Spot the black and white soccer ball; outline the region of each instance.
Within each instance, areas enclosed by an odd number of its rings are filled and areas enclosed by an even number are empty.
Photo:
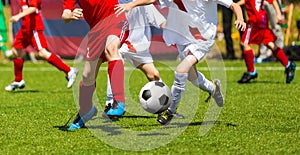
[[[156,81],[151,81],[144,85],[144,86],[140,91],[139,96],[139,100],[142,107],[147,112],[155,114],[160,113],[164,111],[170,106],[171,100],[171,92],[169,88],[165,83]]]

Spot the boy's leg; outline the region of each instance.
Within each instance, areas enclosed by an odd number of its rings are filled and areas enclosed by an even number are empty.
[[[113,97],[114,102],[113,103],[111,108],[110,109],[106,109],[105,111],[108,116],[122,116],[125,112],[125,104],[124,85],[124,65],[122,60],[120,58],[119,60],[115,60],[111,61],[108,62],[108,73],[109,79],[111,86]]]
[[[68,81],[67,88],[71,88],[74,83],[78,73],[78,71],[76,68],[72,68],[70,67],[61,60],[58,56],[54,54],[49,52],[47,49],[47,42],[44,36],[43,31],[37,31],[33,30],[32,33],[32,44],[37,50],[38,48],[39,56],[40,56],[48,61],[47,62],[54,66],[61,71],[63,71],[66,75],[66,77]]]
[[[271,49],[273,54],[276,58],[276,59],[280,61],[283,66],[287,67],[288,63],[288,58],[287,58],[285,53],[284,52],[282,48],[276,46],[274,42],[270,42],[266,45],[269,46],[267,47]]]
[[[149,81],[161,81],[158,70],[155,67],[153,63],[145,63],[147,64],[142,64],[137,67],[139,69],[144,73]],[[109,108],[113,103],[114,102],[113,97],[109,75],[108,76],[107,88],[107,92],[106,107],[108,111],[109,109]],[[135,60],[133,60],[131,61],[135,62]],[[137,63],[136,64],[140,64],[141,63]],[[134,65],[135,63],[133,64]]]
[[[14,73],[15,77],[13,82],[9,85],[5,87],[5,90],[8,91],[12,91],[18,88],[22,89],[23,88],[25,87],[25,81],[23,80],[23,76],[22,72],[23,70],[24,60],[22,56],[22,49],[17,49],[13,48],[12,50],[13,50],[16,55],[17,56],[13,59],[14,67]]]
[[[93,96],[96,86],[95,80],[98,73],[99,67],[100,66],[102,62],[98,62],[98,60],[95,60],[91,61],[86,61],[82,77],[82,82],[80,83],[79,94],[79,106],[80,108],[78,114],[74,120],[71,124],[68,130],[75,130],[84,127],[85,123],[97,114],[97,110],[93,105],[92,100]]]
[[[201,72],[197,71],[195,65],[194,65],[189,72],[188,80],[191,81],[192,84],[201,89],[208,92],[209,93],[213,93],[214,91],[214,86],[213,82],[212,82],[207,79],[206,78]]]
[[[146,76],[149,81],[159,81],[161,80],[160,77],[159,71],[157,70],[153,63],[146,63],[148,64],[143,64],[138,66],[137,68],[139,68]]]
[[[222,107],[224,103],[224,101],[222,93],[220,87],[220,82],[218,79],[212,80],[214,81],[209,81],[202,73],[197,71],[196,68],[195,64],[191,69],[188,76],[189,78],[189,82],[190,80],[192,84],[201,89],[208,92],[210,94],[208,99],[213,98],[219,107]]]
[[[257,78],[258,75],[255,69],[254,62],[254,52],[249,45],[244,45],[244,49],[243,54],[245,63],[247,68],[247,72],[244,73],[240,80],[238,80],[238,83],[249,83],[250,81],[251,80]]]
[[[47,59],[48,64],[49,63],[61,71],[62,71],[66,74],[66,78],[68,81],[67,88],[71,88],[72,86],[75,82],[78,72],[79,71],[75,68],[71,67],[66,64],[56,55],[52,53],[51,54]]]
[[[67,74],[71,69],[68,65],[63,62],[56,54],[50,53],[47,49],[43,48],[38,51],[39,52],[39,56],[47,60],[47,62],[54,66],[55,67],[59,70],[64,72],[67,76]]]
[[[106,45],[105,48],[105,55],[108,61],[108,73],[112,91],[114,101],[111,108],[107,109],[105,109],[104,114],[105,116],[105,114],[109,116],[122,116],[125,112],[125,105],[124,84],[124,65],[120,55],[119,56],[118,50],[120,46],[120,40],[117,36],[113,35],[110,35],[107,39]]]
[[[192,55],[188,55],[188,56],[184,58],[180,64],[178,65],[174,74],[174,82],[171,89],[172,95],[172,99],[170,107],[167,109],[170,110],[174,114],[179,103],[184,92],[185,87],[187,82],[188,77],[188,73],[192,67],[193,65],[197,63],[197,58]]]
[[[270,42],[269,44],[268,42],[268,48],[269,46],[272,50],[273,54],[281,63],[285,68],[286,79],[286,83],[291,83],[294,78],[294,73],[296,69],[296,64],[293,62],[288,60],[288,59],[282,48],[278,47],[276,47],[276,45],[274,43]]]
[[[14,55],[15,56],[13,60],[14,64],[14,72],[15,78],[13,82],[4,89],[7,91],[12,91],[18,88],[20,88],[21,89],[25,87],[25,81],[23,80],[23,76],[22,74],[24,62],[23,55],[23,48],[29,45],[25,38],[27,38],[27,35],[25,34],[20,30],[15,37],[15,39],[13,45],[12,52]]]
[[[179,103],[184,93],[187,81],[188,75],[188,73],[177,73],[175,70],[174,77],[174,82],[171,88],[172,99],[169,108],[165,111],[159,114],[158,115],[157,121],[161,124],[164,125],[169,123],[172,119],[173,118]]]
[[[192,55],[189,55],[185,57],[177,67],[176,70],[174,74],[174,81],[172,87],[171,86],[172,100],[170,106],[167,110],[159,114],[158,115],[157,121],[161,124],[164,125],[169,123],[172,119],[174,115],[173,114],[175,113],[179,103],[184,93],[186,85],[188,78],[188,73],[190,69],[197,61],[196,57]]]
[[[107,75],[107,87],[106,94],[107,98],[106,99],[106,106],[110,106],[108,105],[113,103],[113,95],[111,87],[109,75]]]

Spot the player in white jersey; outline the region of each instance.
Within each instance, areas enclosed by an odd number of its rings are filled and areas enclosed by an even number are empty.
[[[141,6],[133,8],[129,16],[126,12],[126,16],[129,24],[129,33],[127,38],[119,50],[119,52],[123,59],[131,63],[133,67],[140,69],[146,76],[149,81],[161,81],[161,79],[158,71],[154,66],[152,57],[149,50],[151,42],[152,34],[150,25],[156,28],[162,28],[165,26],[166,20],[164,16],[156,9],[154,5],[150,4],[152,5]],[[106,108],[108,109],[113,103],[113,97],[109,80],[108,81],[107,87],[107,91]],[[119,4],[125,3],[129,3],[125,0],[124,1],[126,2],[122,2],[119,0]],[[140,16],[146,14],[148,16]]]
[[[187,80],[191,81],[194,85],[208,92],[215,100],[218,106],[222,107],[224,100],[220,88],[220,81],[216,79],[212,82],[205,78],[205,76],[196,69],[196,64],[205,57],[206,53],[210,51],[215,41],[216,31],[218,19],[217,10],[217,4],[223,5],[232,9],[237,16],[235,23],[236,28],[244,31],[246,27],[240,6],[230,0],[181,0],[189,16],[185,15],[182,11],[178,10],[173,0],[136,0],[130,3],[116,5],[116,15],[126,11],[130,13],[132,9],[137,6],[149,4],[158,1],[161,7],[170,6],[166,26],[163,32],[164,41],[168,44],[176,44],[181,58],[181,62],[177,67],[174,74],[174,82],[172,86],[172,101],[170,107],[165,111],[158,115],[157,121],[163,125],[169,123],[173,117],[177,107],[183,95],[186,86]],[[196,28],[200,33],[198,33],[198,37],[191,32],[191,28]]]

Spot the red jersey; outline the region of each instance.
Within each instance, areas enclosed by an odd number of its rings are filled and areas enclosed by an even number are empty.
[[[248,23],[253,26],[261,28],[265,28],[268,27],[267,13],[266,12],[264,9],[264,0],[245,0],[245,7],[248,17]],[[273,0],[267,0],[270,4],[273,3]]]
[[[29,7],[33,7],[37,8],[37,10],[36,12],[29,15],[23,17],[22,20],[22,25],[21,27],[23,31],[40,30],[44,30],[44,27],[41,15],[39,10],[41,10],[41,0],[21,0],[20,3],[22,10],[23,11],[29,8]]]
[[[83,15],[86,21],[90,27],[90,31],[88,35],[88,43],[87,47],[86,60],[93,60],[101,58],[104,63],[106,60],[104,51],[107,37],[111,35],[119,36],[120,39],[126,39],[126,37],[122,38],[120,37],[124,32],[123,27],[124,29],[124,21],[126,18],[124,14],[116,17],[114,8],[117,3],[118,5],[118,0],[64,0],[64,9],[68,9],[72,11],[76,8],[76,1],[82,10],[83,8]]]
[[[83,10],[84,17],[91,29],[98,23],[101,21],[102,21],[107,17],[114,15],[115,11],[114,10],[115,5],[118,4],[118,0],[64,0],[64,9],[74,10],[76,2],[80,4],[79,5]]]

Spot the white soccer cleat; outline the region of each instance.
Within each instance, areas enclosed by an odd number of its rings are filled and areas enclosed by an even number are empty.
[[[221,91],[220,80],[216,79],[213,81],[213,82],[215,86],[215,89],[212,95],[212,96],[219,107],[222,107],[224,103],[224,99]]]
[[[75,82],[76,78],[78,74],[78,70],[75,68],[71,67],[71,69],[68,73],[67,79],[68,81],[67,88],[71,88]]]
[[[25,81],[23,80],[19,81],[21,82],[17,82],[15,81],[13,82],[9,85],[5,87],[5,90],[8,91],[13,91],[18,88],[21,89],[23,89],[25,86]]]

